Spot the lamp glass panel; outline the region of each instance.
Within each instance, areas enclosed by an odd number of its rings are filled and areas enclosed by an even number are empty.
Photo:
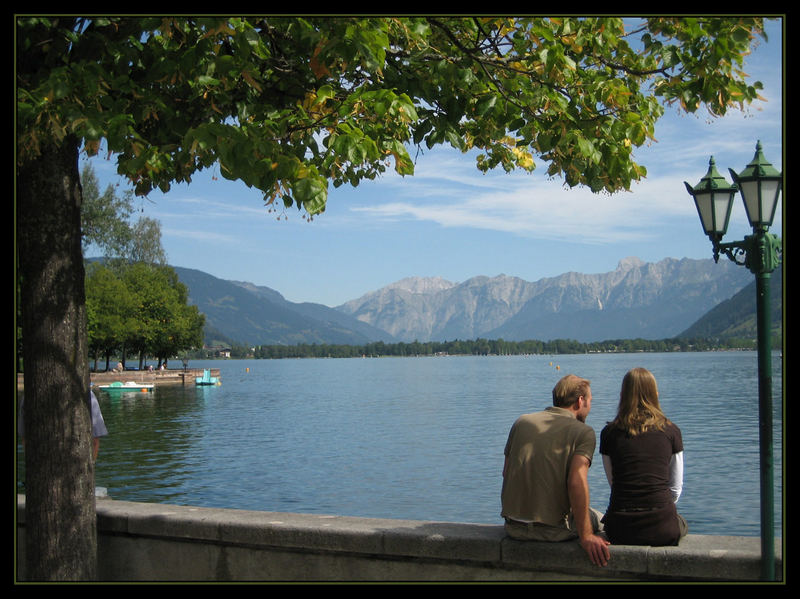
[[[695,201],[704,231],[707,234],[713,232],[714,225],[713,208],[713,194],[709,193],[697,193],[695,196]]]
[[[761,179],[761,180],[740,182],[741,189],[749,222],[753,226],[758,226],[762,225],[771,226],[777,204],[777,198],[780,181],[776,180]],[[759,185],[761,192],[759,196]]]
[[[708,235],[712,234],[723,235],[726,233],[732,205],[732,200],[733,194],[730,192],[712,192],[701,192],[695,195],[695,201],[704,231]]]
[[[715,227],[715,232],[724,235],[727,230],[732,204],[732,193],[717,193],[713,195],[713,203],[715,215],[714,219]]]

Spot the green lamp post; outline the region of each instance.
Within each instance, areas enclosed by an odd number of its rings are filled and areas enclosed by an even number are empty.
[[[782,175],[765,158],[759,140],[754,158],[740,174],[728,169],[735,183],[731,185],[717,172],[713,157],[710,159],[708,172],[694,188],[685,183],[688,192],[693,196],[704,231],[712,241],[714,259],[717,263],[721,252],[734,262],[747,267],[756,276],[758,355],[760,474],[762,578],[769,581],[775,579],[774,536],[774,481],[772,397],[772,376],[769,303],[769,283],[771,274],[780,264],[782,255],[781,240],[767,231],[773,221],[782,187]],[[754,231],[742,241],[722,242],[727,229],[734,197],[737,190],[741,192],[748,219]]]

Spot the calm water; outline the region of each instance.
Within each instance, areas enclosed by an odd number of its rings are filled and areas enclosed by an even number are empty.
[[[165,386],[150,394],[97,395],[110,433],[102,442],[95,480],[114,499],[242,509],[501,524],[499,498],[504,445],[510,426],[518,415],[550,406],[552,385],[565,373],[574,373],[592,380],[593,406],[588,422],[598,433],[615,412],[622,376],[633,366],[644,366],[656,374],[663,410],[682,429],[685,448],[685,482],[678,509],[689,521],[692,533],[760,535],[757,381],[756,352],[697,353],[351,359],[193,361],[191,367],[220,367],[223,385],[212,387]],[[782,525],[781,359],[773,355],[775,440],[776,530]],[[589,474],[593,508],[604,510],[610,492],[598,454]]]

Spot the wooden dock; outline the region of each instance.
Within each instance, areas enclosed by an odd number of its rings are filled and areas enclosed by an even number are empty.
[[[130,381],[147,384],[164,385],[172,384],[195,385],[195,377],[202,377],[204,372],[202,368],[172,369],[148,371],[135,371],[127,370],[123,372],[105,372],[91,373],[91,382],[96,385],[112,383],[118,381],[124,383]],[[21,391],[24,387],[24,377],[23,373],[18,373],[17,388]],[[220,368],[211,368],[211,376],[220,380]]]

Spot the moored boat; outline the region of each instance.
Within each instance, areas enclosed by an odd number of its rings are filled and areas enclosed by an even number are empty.
[[[199,377],[195,377],[195,381],[196,385],[215,385],[219,384],[219,378],[211,376],[211,372],[210,369],[204,369],[203,376]]]
[[[154,384],[146,383],[137,383],[134,381],[129,381],[125,382],[115,381],[115,382],[108,384],[97,385],[98,388],[108,391],[117,391],[115,390],[124,391],[147,392],[154,390]]]

